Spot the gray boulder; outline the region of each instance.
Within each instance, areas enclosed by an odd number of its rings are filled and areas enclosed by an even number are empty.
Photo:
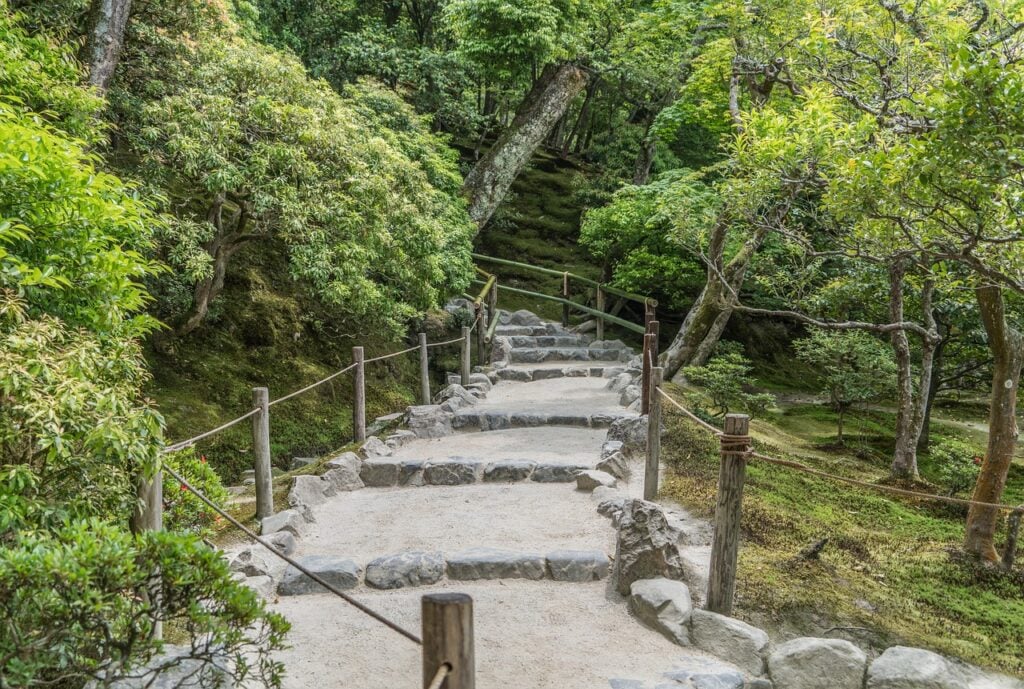
[[[660,577],[683,581],[688,580],[688,569],[678,547],[678,533],[670,527],[663,511],[657,504],[639,499],[629,499],[623,503],[618,526],[614,572],[615,588],[624,596],[629,594],[631,584],[635,581]]]
[[[579,472],[576,476],[577,490],[590,492],[599,487],[615,487],[617,483],[615,476],[600,470],[587,470]]]
[[[426,463],[424,460],[405,460],[399,463],[399,468],[398,485],[419,487],[425,485],[423,473],[423,469]]]
[[[640,398],[640,387],[636,385],[627,385],[622,391],[619,398],[619,404],[623,406],[628,406]]]
[[[868,668],[866,684],[867,689],[967,689],[968,687],[957,668],[941,655],[922,649],[900,646],[896,646],[888,649],[873,661]]]
[[[408,407],[406,414],[406,426],[419,438],[434,438],[447,436],[453,434],[452,423],[452,414],[435,405],[421,405]]]
[[[434,399],[435,403],[440,404],[445,401],[450,400],[457,399],[461,401],[463,406],[473,405],[477,404],[479,400],[468,390],[461,385],[457,384],[450,384],[436,395]]]
[[[594,468],[598,470],[609,474],[616,478],[624,480],[628,480],[631,474],[628,461],[621,452],[616,451],[602,459]]]
[[[92,681],[86,685],[86,689],[98,689],[102,686],[111,689],[197,689],[218,686],[230,686],[231,680],[227,659],[223,653],[215,651],[213,657],[204,659],[196,658],[193,649],[187,645],[182,646],[165,644],[160,655],[149,661],[145,666],[132,670],[129,676],[106,684]]]
[[[528,553],[521,553],[485,547],[470,549],[447,557],[448,577],[454,580],[468,580],[518,578],[537,580],[545,578],[546,561],[543,555]]]
[[[385,438],[385,444],[394,451],[402,447],[409,442],[417,437],[412,431],[402,429],[396,431]]]
[[[444,576],[445,564],[442,554],[438,552],[409,551],[373,559],[366,567],[365,578],[367,585],[380,589],[394,589],[433,584],[441,580]]]
[[[600,452],[600,457],[602,460],[622,451],[623,447],[623,443],[620,441],[610,440],[606,440],[602,445]]]
[[[361,455],[366,458],[383,457],[392,455],[392,450],[381,440],[375,436],[369,436],[360,448]]]
[[[610,562],[604,552],[596,551],[559,550],[548,554],[546,559],[551,578],[556,581],[586,582],[603,579],[607,574]]]
[[[537,315],[525,309],[522,309],[508,314],[508,320],[502,324],[517,326],[539,326],[544,324],[544,321]]]
[[[486,465],[482,479],[486,482],[514,482],[527,480],[533,472],[537,463],[527,460],[505,460]]]
[[[357,490],[363,488],[364,484],[360,476],[362,461],[354,452],[345,452],[329,460],[326,464],[328,468],[323,475],[323,479],[329,482],[337,492]]]
[[[642,455],[646,452],[647,436],[647,418],[640,416],[632,416],[616,419],[611,423],[606,437],[608,441],[622,441],[622,452],[628,458]]]
[[[293,477],[291,487],[287,498],[289,506],[300,511],[304,508],[310,508],[322,504],[326,501],[325,490],[330,484],[322,480],[319,476],[309,475],[301,475]]]
[[[292,457],[289,463],[289,470],[293,471],[312,464],[316,461],[316,458],[306,457]]]
[[[693,645],[706,652],[717,656],[737,666],[744,671],[752,675],[763,675],[765,670],[764,656],[768,647],[769,641],[767,634],[762,630],[739,620],[712,612],[698,609],[693,611],[691,619],[691,640]]]
[[[789,689],[859,689],[863,686],[867,660],[866,653],[848,641],[839,639],[828,639],[804,637],[791,640],[777,647],[768,657],[768,672],[775,685]]]
[[[471,373],[470,378],[471,384],[481,386],[484,392],[489,392],[494,385],[486,373]]]
[[[478,462],[456,458],[451,458],[446,460],[431,461],[424,464],[423,473],[424,482],[429,485],[463,485],[477,482],[482,465]]]
[[[290,509],[284,510],[262,520],[261,525],[261,535],[273,534],[282,531],[288,531],[295,537],[301,537],[305,532],[307,521],[298,511]]]
[[[275,584],[273,578],[267,575],[251,576],[246,578],[243,583],[248,587],[253,590],[265,600],[272,601],[275,597]]]
[[[239,572],[243,574],[247,577],[268,576],[271,569],[268,559],[271,555],[261,546],[248,546],[240,551],[230,560],[229,567],[232,572]]]
[[[288,556],[293,553],[297,546],[297,541],[295,535],[289,531],[278,531],[278,532],[264,536],[263,540],[270,544],[276,551]]]
[[[638,619],[676,643],[685,646],[690,645],[689,625],[693,610],[689,588],[683,583],[662,578],[634,581],[630,587],[629,608]]]
[[[334,587],[344,590],[353,588],[359,584],[361,571],[358,565],[352,560],[340,557],[320,555],[311,555],[296,559],[300,564]],[[299,595],[328,592],[319,583],[290,565],[285,572],[278,591],[282,595]]]

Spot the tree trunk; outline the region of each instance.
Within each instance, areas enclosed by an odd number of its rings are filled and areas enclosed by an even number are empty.
[[[639,186],[646,185],[650,178],[650,174],[656,151],[656,139],[652,131],[652,127],[654,119],[653,111],[645,120],[644,134],[634,164],[633,184]]]
[[[589,119],[595,94],[600,82],[600,78],[593,78],[588,84],[583,102],[577,117],[569,134],[563,142],[561,153],[562,157],[566,157],[574,141],[576,144],[575,152],[580,153],[580,147],[581,133],[583,128]]]
[[[125,31],[131,8],[131,0],[93,0],[90,16],[90,27],[85,53],[86,61],[89,66],[89,84],[104,92],[108,89],[121,55]]]
[[[723,216],[717,221],[710,237],[708,251],[708,272],[705,287],[689,310],[679,331],[661,358],[665,376],[676,376],[683,366],[704,365],[731,317],[738,293],[751,260],[763,241],[766,233],[764,229],[754,231],[733,258],[725,265],[723,255],[730,221]]]
[[[973,495],[974,501],[998,503],[1002,498],[1009,469],[1013,459],[1018,433],[1015,413],[1021,368],[1024,357],[1024,338],[1008,324],[1001,287],[990,286],[976,288],[976,298],[993,358],[993,375],[990,405],[988,446]],[[994,546],[994,538],[1000,513],[997,509],[972,505],[968,513],[965,543],[965,551],[989,562],[998,562],[999,558]]]
[[[930,422],[935,400],[940,388],[941,377],[944,365],[944,350],[947,342],[945,334],[940,331],[941,340],[934,348],[932,363],[932,371],[929,383],[928,397],[924,407],[921,432],[918,441],[918,451],[927,451],[930,446]]]
[[[914,480],[919,478],[917,458],[917,450],[932,386],[934,356],[939,337],[933,313],[932,300],[934,289],[934,283],[926,280],[921,299],[924,325],[929,334],[921,338],[922,351],[920,376],[915,397],[910,347],[906,329],[894,330],[890,337],[897,365],[897,408],[895,430],[895,446],[890,471],[891,478]],[[896,323],[905,321],[903,288],[906,266],[897,260],[889,267],[890,291],[890,322]]]
[[[569,105],[587,83],[587,74],[574,64],[548,65],[521,104],[512,123],[466,177],[463,190],[469,199],[469,214],[480,228],[486,225],[520,171],[527,163],[534,150],[542,143],[555,124],[564,114]]]

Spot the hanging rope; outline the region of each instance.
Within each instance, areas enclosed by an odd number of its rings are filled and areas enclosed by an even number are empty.
[[[185,449],[191,446],[198,441],[227,429],[252,416],[260,412],[261,408],[255,408],[245,414],[215,428],[205,432],[187,440],[181,441],[165,447],[161,453],[170,453]]]
[[[164,465],[162,470],[166,471],[184,487],[231,524],[242,532],[254,542],[264,546],[274,555],[291,565],[327,590],[372,618],[417,644],[422,646],[422,640],[416,635],[371,609],[329,583],[318,575],[302,565],[292,558],[278,551],[272,544],[258,536],[213,502],[204,494],[193,486],[171,467]]]

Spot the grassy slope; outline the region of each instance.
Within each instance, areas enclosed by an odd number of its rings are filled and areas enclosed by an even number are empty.
[[[764,625],[802,634],[822,634],[834,627],[854,627],[838,633],[881,647],[895,643],[918,645],[955,655],[977,664],[1024,675],[1024,574],[1005,575],[964,562],[955,555],[963,537],[964,510],[930,503],[917,504],[755,461],[749,466],[743,520],[745,540],[741,549],[736,614]],[[831,446],[835,429],[833,413],[815,404],[796,404],[753,421],[752,434],[764,453],[792,458],[836,474],[874,481],[885,475],[893,421],[891,413],[883,411],[862,412],[851,419],[849,447],[840,451]],[[712,513],[718,462],[715,444],[691,423],[669,413],[663,451],[672,468],[661,493],[706,515]],[[1004,501],[1015,504],[1024,501],[1024,466],[1014,465]],[[819,561],[796,558],[801,549],[824,536],[830,540]],[[965,437],[960,426],[938,422],[935,433]],[[936,479],[927,455],[921,457],[922,478]]]

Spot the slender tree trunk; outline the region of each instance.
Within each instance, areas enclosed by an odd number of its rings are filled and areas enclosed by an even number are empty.
[[[841,446],[845,444],[844,434],[845,408],[844,406],[840,406],[837,417],[837,444]]]
[[[588,84],[583,102],[577,117],[569,134],[563,142],[561,154],[564,158],[568,155],[570,148],[574,141],[576,144],[576,152],[578,153],[582,130],[590,116],[592,105],[596,91],[600,82],[600,78],[593,78]]]
[[[926,408],[929,404],[935,349],[939,339],[932,306],[934,284],[928,280],[922,292],[922,312],[925,327],[929,334],[921,338],[921,366],[915,394],[909,339],[906,330],[896,330],[891,333],[891,341],[897,365],[897,408],[895,429],[895,446],[890,471],[891,478],[914,480],[919,478],[917,458],[918,443],[922,432]],[[905,321],[903,286],[906,268],[900,260],[890,265],[890,322],[896,323]]]
[[[656,139],[652,131],[652,126],[654,118],[653,112],[645,121],[644,135],[641,142],[634,164],[633,184],[639,186],[647,184],[650,178],[651,168],[652,168],[656,151]]]
[[[944,365],[944,352],[947,341],[946,334],[940,331],[941,341],[934,347],[932,370],[929,385],[928,397],[924,408],[921,432],[918,441],[918,451],[927,451],[930,446],[930,422],[935,400],[939,391],[942,372]]]
[[[131,0],[93,0],[90,16],[89,34],[85,50],[86,61],[89,66],[89,84],[104,92],[108,89],[118,64],[122,52],[125,32],[131,8]]]
[[[1007,322],[1001,287],[985,286],[976,289],[976,297],[991,352],[994,360],[989,419],[989,433],[987,450],[973,494],[973,501],[996,503],[1001,500],[1017,442],[1016,406],[1021,367],[1024,362],[1024,337]],[[994,539],[1000,512],[996,509],[972,505],[967,516],[965,551],[989,562],[998,562],[999,558],[994,545]]]
[[[555,124],[564,114],[569,105],[587,83],[587,74],[575,65],[563,63],[547,66],[521,104],[512,123],[466,177],[463,190],[469,199],[469,214],[479,227],[486,225],[520,171],[527,163],[534,150],[542,143]]]

